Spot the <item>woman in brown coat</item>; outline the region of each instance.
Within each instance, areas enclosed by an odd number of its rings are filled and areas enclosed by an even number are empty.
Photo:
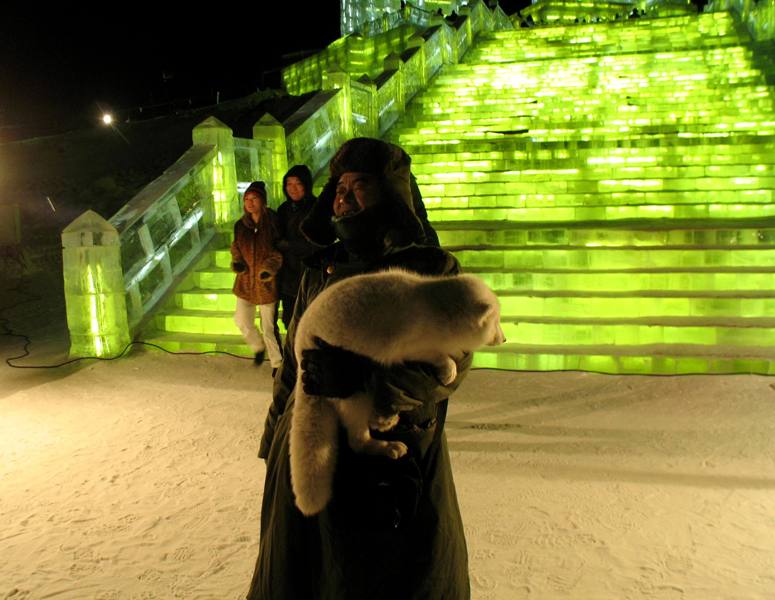
[[[282,360],[281,344],[275,323],[278,296],[276,276],[282,264],[282,256],[275,246],[278,236],[274,213],[267,207],[267,195],[264,182],[258,181],[250,184],[243,196],[244,214],[234,227],[234,240],[231,246],[232,270],[237,274],[232,292],[238,297],[234,320],[254,354],[256,364],[262,364],[266,351],[273,369],[279,368]],[[255,325],[256,306],[259,310],[263,332],[263,339]]]

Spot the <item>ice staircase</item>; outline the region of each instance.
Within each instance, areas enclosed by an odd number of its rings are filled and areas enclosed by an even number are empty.
[[[481,36],[462,64],[446,67],[427,90],[410,104],[406,116],[388,135],[409,151],[431,218],[445,247],[453,251],[467,270],[484,278],[499,293],[508,344],[476,353],[477,366],[533,370],[578,369],[614,373],[770,373],[775,371],[775,130],[774,89],[767,85],[748,36],[726,12],[701,15],[544,27]],[[155,318],[155,332],[145,338],[172,350],[220,350],[249,355],[232,319],[234,302],[228,250],[211,251],[178,289],[170,305]]]
[[[231,292],[235,277],[230,268],[231,257],[228,247],[228,235],[224,234],[215,241],[211,250],[207,251],[197,265],[177,288],[164,309],[157,314],[148,328],[144,340],[175,352],[197,352],[220,351],[243,356],[251,356],[252,352],[245,344],[233,320],[233,316],[236,306],[236,298]],[[281,333],[286,333],[278,314],[278,323]]]
[[[478,366],[525,370],[577,369],[613,373],[773,373],[775,355],[775,94],[757,65],[749,37],[726,12],[697,15],[537,28],[494,33],[480,39],[461,64],[449,67],[413,103],[389,136],[410,153],[430,217],[444,246],[454,252],[466,270],[485,279],[499,293],[507,345],[477,352]]]

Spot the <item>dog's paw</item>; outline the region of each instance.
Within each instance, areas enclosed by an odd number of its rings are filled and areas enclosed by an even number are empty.
[[[387,443],[386,450],[386,455],[391,458],[396,459],[400,458],[408,453],[408,447],[404,443],[396,441],[392,441]]]
[[[369,422],[370,429],[383,432],[392,429],[399,421],[399,414],[390,415],[373,415]]]
[[[454,381],[457,375],[457,368],[455,362],[451,359],[448,358],[443,365],[439,367],[438,377],[441,383],[446,385]]]
[[[353,448],[356,452],[378,456],[383,456],[394,459],[398,459],[408,453],[408,448],[404,443],[397,441],[390,441],[371,439],[357,449]]]

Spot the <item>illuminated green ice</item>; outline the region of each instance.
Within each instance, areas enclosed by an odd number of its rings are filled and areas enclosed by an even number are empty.
[[[775,342],[775,96],[756,60],[748,37],[727,12],[591,24],[549,26],[486,34],[459,65],[449,66],[407,108],[407,113],[389,135],[409,151],[428,211],[444,245],[453,250],[465,269],[482,277],[499,292],[507,345],[477,353],[477,366],[534,370],[579,369],[618,373],[771,372]]]
[[[271,114],[267,113],[254,124],[252,132],[254,140],[258,140],[267,147],[271,163],[270,173],[275,174],[270,183],[269,196],[269,203],[271,207],[276,209],[285,198],[282,186],[282,176],[287,170],[288,166],[286,136],[282,126]]]
[[[386,136],[408,150],[428,211],[443,245],[454,252],[466,271],[477,274],[499,293],[507,345],[477,352],[476,366],[533,370],[576,369],[614,373],[775,373],[775,94],[747,32],[726,12],[687,14],[686,6],[661,3],[654,18],[571,24],[572,11],[622,11],[621,5],[561,2],[534,3],[556,25],[482,34],[460,64],[444,64],[425,90],[416,79],[427,76],[416,63],[401,62],[402,72],[417,74],[410,82],[384,77],[380,85],[348,80],[346,75],[378,77],[391,52],[411,56],[413,28],[406,26],[370,37],[349,36],[283,72],[287,88],[298,93],[321,87],[347,91],[322,104],[306,126],[295,123],[282,137],[294,162],[313,145],[321,146],[312,159],[316,168],[325,164],[326,155],[339,141],[330,124],[338,122],[337,111],[353,111],[352,134],[380,132],[397,120]],[[174,305],[157,317],[159,343],[182,349],[244,348],[232,319],[234,302],[228,252],[215,251],[174,296]],[[402,114],[403,97],[420,90]]]
[[[130,341],[118,235],[115,228],[93,211],[88,211],[71,223],[62,233],[64,281],[68,325],[70,332],[70,355],[75,356],[88,356],[107,357],[119,355]]]
[[[236,168],[234,154],[234,139],[231,129],[214,117],[210,117],[193,129],[193,138],[194,144],[207,144],[216,146],[217,151],[212,161],[211,170],[213,188],[214,222],[218,225],[226,225],[232,222],[241,214],[240,201],[237,194],[237,185]]]
[[[338,39],[321,52],[285,68],[282,73],[283,83],[288,92],[294,94],[301,94],[322,88],[324,73],[330,70],[339,70],[349,73],[355,79],[363,75],[376,79],[383,71],[385,58],[394,53],[401,53],[410,46],[410,41],[419,30],[410,24],[403,24],[398,27],[371,37],[352,35]]]
[[[400,0],[340,0],[340,25],[341,35],[345,36],[349,34],[360,30],[364,24],[380,19],[385,12],[396,13],[400,10]]]

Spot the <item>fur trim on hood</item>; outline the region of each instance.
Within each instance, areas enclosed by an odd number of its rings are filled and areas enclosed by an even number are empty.
[[[361,220],[372,224],[376,219],[364,219],[368,211],[379,211],[380,228],[370,233],[384,239],[384,246],[403,245],[422,239],[422,225],[414,213],[410,176],[411,159],[400,147],[377,139],[369,138],[354,138],[342,145],[330,162],[330,177],[309,214],[301,225],[301,230],[310,241],[323,246],[332,244],[337,238],[337,232],[332,222],[334,201],[337,184],[341,175],[347,172],[361,172],[376,175],[383,198],[378,206],[365,209],[346,219]]]

